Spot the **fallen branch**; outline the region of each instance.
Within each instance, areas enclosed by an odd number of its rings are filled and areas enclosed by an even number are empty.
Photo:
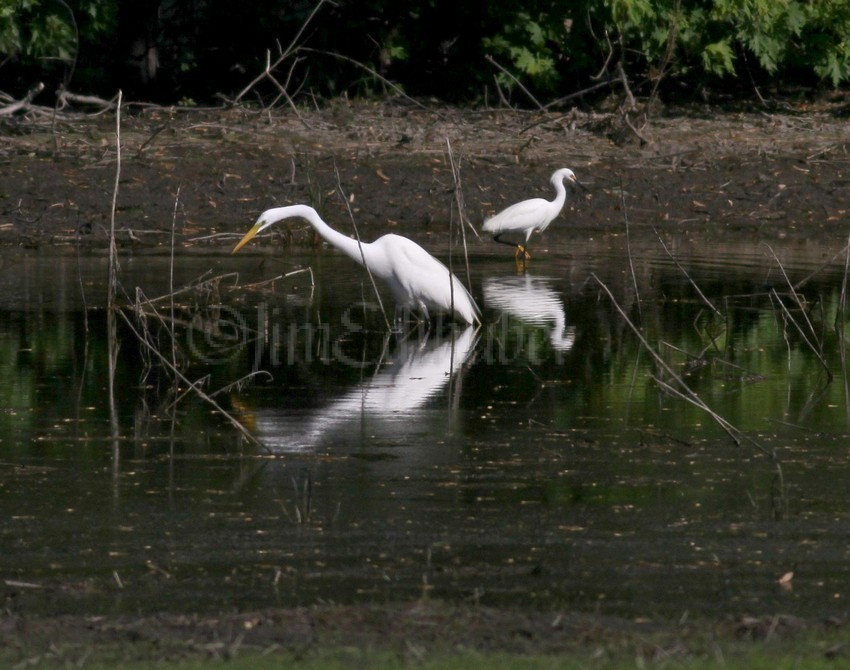
[[[0,117],[10,116],[23,109],[29,109],[32,101],[45,87],[42,82],[39,82],[33,86],[21,100],[13,102],[3,107],[0,107]]]
[[[92,113],[93,116],[97,116],[111,110],[115,109],[118,100],[117,96],[109,100],[101,98],[96,96],[76,94],[62,88],[57,94],[57,101],[56,110],[64,110],[70,104],[74,104],[98,107],[97,111]]]

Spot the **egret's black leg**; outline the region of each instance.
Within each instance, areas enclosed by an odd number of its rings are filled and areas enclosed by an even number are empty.
[[[519,247],[521,246],[516,244],[516,243],[500,239],[501,237],[504,233],[501,233],[494,235],[493,240],[496,242],[515,247]]]
[[[496,242],[504,244],[515,247],[516,251],[515,256],[516,259],[519,259],[520,255],[522,254],[526,260],[531,258],[526,249],[524,245],[500,239],[504,233],[499,233],[494,236],[493,239]]]

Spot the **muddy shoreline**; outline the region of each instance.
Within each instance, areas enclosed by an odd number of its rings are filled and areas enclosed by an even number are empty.
[[[795,658],[834,658],[845,654],[843,644],[819,644],[816,640],[839,638],[848,626],[846,621],[815,622],[784,615],[742,616],[720,621],[682,620],[678,622],[633,621],[576,612],[511,610],[465,605],[453,605],[425,599],[407,604],[349,606],[325,605],[213,615],[185,614],[152,614],[144,616],[65,615],[47,619],[7,613],[0,617],[0,660],[22,667],[47,665],[58,666],[137,662],[160,663],[184,663],[268,657],[298,662],[325,659],[349,663],[395,659],[406,665],[470,654],[477,658],[493,655],[510,658],[557,656],[590,663],[621,662],[710,659],[722,648],[731,657],[746,655],[767,642],[778,657],[802,638],[807,649],[795,651]]]
[[[228,249],[264,208],[295,203],[312,203],[334,227],[351,231],[351,215],[365,240],[390,231],[408,234],[429,249],[444,246],[451,220],[457,225],[456,173],[460,181],[464,216],[476,230],[486,216],[524,197],[553,197],[549,175],[560,166],[572,167],[591,194],[575,197],[536,245],[542,252],[567,247],[571,240],[623,233],[627,222],[631,233],[701,240],[705,244],[741,236],[770,240],[784,238],[835,240],[846,238],[848,143],[850,131],[837,111],[786,114],[736,113],[712,118],[690,109],[653,120],[648,146],[612,133],[604,117],[587,115],[542,121],[538,116],[515,112],[433,111],[390,105],[337,106],[306,117],[235,112],[173,114],[160,110],[123,118],[120,130],[121,164],[117,165],[115,119],[70,120],[52,127],[7,124],[2,150],[0,245],[106,247],[117,175],[116,225],[118,243],[127,249],[169,247],[173,236],[178,247]],[[275,231],[276,248],[318,244],[307,224],[296,222]],[[492,241],[467,229],[470,253],[492,253]]]

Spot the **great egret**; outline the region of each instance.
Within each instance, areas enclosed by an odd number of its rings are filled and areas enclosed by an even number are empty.
[[[456,317],[468,324],[480,323],[480,311],[466,288],[447,267],[410,239],[394,234],[387,234],[371,243],[361,243],[333,229],[323,221],[315,210],[307,205],[292,205],[265,210],[259,217],[256,223],[233,249],[234,254],[261,231],[282,220],[293,217],[303,218],[331,245],[342,251],[355,261],[366,266],[372,275],[386,281],[396,300],[398,308],[405,307],[419,312],[424,319],[429,319],[429,308],[452,313],[452,307]]]
[[[487,219],[483,225],[482,230],[493,234],[494,241],[516,247],[516,256],[518,261],[521,253],[526,260],[530,258],[526,248],[532,233],[536,231],[541,232],[546,229],[554,218],[558,216],[566,200],[566,191],[563,181],[565,179],[585,190],[587,189],[579,182],[571,169],[567,168],[561,168],[553,173],[551,181],[556,191],[556,197],[552,202],[541,198],[535,198],[523,201],[510,206],[499,213]],[[525,245],[500,239],[504,233],[524,232],[526,236]]]
[[[253,425],[260,440],[274,451],[290,451],[351,445],[368,435],[369,444],[388,441],[395,446],[419,445],[445,428],[444,421],[455,414],[458,406],[450,400],[460,392],[461,385],[451,386],[451,381],[461,375],[465,364],[471,357],[478,340],[479,329],[469,325],[444,338],[437,338],[396,340],[396,349],[380,362],[375,373],[327,405],[307,408],[276,404],[245,411],[243,418]],[[439,400],[447,395],[449,402]],[[449,417],[441,418],[448,409]],[[429,451],[416,448],[413,452]]]

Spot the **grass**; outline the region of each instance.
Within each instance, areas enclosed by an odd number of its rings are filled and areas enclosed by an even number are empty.
[[[845,627],[807,627],[775,634],[766,639],[752,639],[755,629],[692,625],[673,633],[674,626],[647,634],[604,627],[589,630],[554,651],[543,640],[523,639],[523,651],[478,650],[501,645],[517,631],[475,630],[465,643],[448,645],[443,639],[374,632],[364,641],[361,630],[352,631],[353,640],[347,640],[345,626],[326,632],[298,653],[271,643],[266,649],[221,641],[201,644],[199,638],[167,639],[147,638],[144,642],[111,640],[95,646],[77,642],[51,642],[41,653],[24,654],[18,645],[0,645],[0,666],[12,668],[57,668],[78,667],[93,670],[197,670],[220,667],[230,670],[267,670],[283,668],[302,670],[339,670],[355,668],[379,668],[389,670],[488,670],[611,669],[660,668],[678,670],[708,670],[734,668],[774,670],[812,670],[840,668],[850,654],[850,644]]]
[[[829,658],[820,650],[787,650],[783,653],[769,647],[755,646],[744,652],[710,658],[666,658],[652,659],[623,655],[618,658],[600,658],[590,654],[580,654],[536,656],[522,656],[514,654],[479,654],[472,652],[461,652],[453,654],[439,654],[421,659],[414,653],[408,657],[382,652],[341,651],[323,654],[316,658],[300,659],[287,654],[248,654],[229,659],[215,658],[184,660],[120,662],[71,663],[71,667],[80,667],[92,670],[205,670],[212,667],[221,667],[230,670],[277,670],[281,668],[291,668],[301,670],[349,670],[353,668],[380,668],[384,670],[489,670],[582,670],[589,669],[632,670],[636,668],[663,668],[671,670],[708,670],[736,668],[747,668],[751,670],[815,670],[840,668],[843,661]],[[37,663],[30,667],[70,667],[66,659],[53,665]],[[28,667],[27,662],[17,667]]]

